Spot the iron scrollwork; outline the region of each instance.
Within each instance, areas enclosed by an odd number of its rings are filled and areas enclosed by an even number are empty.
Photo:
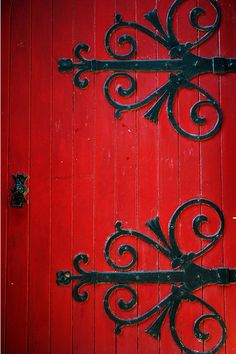
[[[177,331],[176,320],[176,315],[180,305],[184,301],[200,302],[209,312],[200,316],[194,323],[194,333],[197,340],[206,341],[210,335],[199,328],[203,320],[210,319],[217,321],[221,329],[221,337],[215,347],[203,353],[207,354],[216,353],[224,344],[226,337],[226,327],[223,319],[217,311],[204,300],[193,294],[196,289],[212,284],[223,284],[236,283],[236,269],[220,268],[211,269],[195,264],[194,260],[210,250],[222,235],[224,228],[224,218],[220,209],[210,201],[202,198],[187,201],[176,210],[170,220],[168,230],[168,240],[163,232],[157,216],[146,223],[158,241],[140,232],[122,228],[121,222],[116,222],[116,231],[107,240],[104,251],[106,261],[115,271],[110,272],[86,271],[80,265],[88,263],[88,255],[79,253],[74,259],[73,264],[79,275],[72,274],[69,270],[57,272],[57,285],[69,285],[72,281],[76,281],[73,290],[73,296],[76,301],[84,302],[88,297],[88,292],[80,290],[87,284],[110,283],[116,284],[110,287],[104,296],[104,307],[109,318],[115,322],[115,331],[118,335],[123,327],[139,323],[154,315],[156,317],[152,324],[145,331],[156,339],[159,335],[164,319],[169,314],[170,331],[177,346],[186,353],[195,354],[199,352],[189,348],[182,341]],[[217,231],[210,235],[205,235],[201,229],[202,223],[208,222],[208,217],[203,214],[198,215],[193,219],[192,227],[195,235],[202,240],[207,240],[209,243],[199,251],[186,253],[181,251],[175,236],[176,224],[180,215],[185,209],[198,204],[207,206],[213,210],[219,219],[219,226]],[[133,318],[122,318],[112,311],[110,304],[111,296],[120,289],[125,289],[130,295],[130,300],[118,299],[119,310],[127,311],[137,306],[138,296],[136,290],[129,284],[152,283],[156,284],[167,283],[172,284],[171,293],[159,303],[145,313]],[[120,257],[126,253],[130,254],[131,260],[127,265],[120,265],[112,258],[111,249],[114,242],[124,236],[139,239],[153,247],[171,260],[173,270],[135,271],[131,269],[137,264],[138,254],[134,247],[128,244],[123,244],[117,249]]]
[[[106,81],[104,85],[104,92],[106,97],[109,102],[115,109],[115,117],[120,118],[123,111],[136,110],[148,104],[152,104],[151,108],[147,110],[144,116],[153,122],[157,122],[160,110],[165,101],[167,101],[167,111],[169,119],[172,125],[177,132],[186,137],[195,140],[204,140],[214,135],[220,129],[222,122],[222,111],[219,105],[216,101],[206,90],[190,81],[195,76],[205,73],[214,73],[218,74],[232,72],[236,72],[236,59],[219,57],[205,58],[192,54],[191,50],[204,42],[219,28],[221,17],[221,13],[219,5],[216,0],[209,0],[216,13],[216,17],[215,22],[211,25],[207,26],[199,25],[198,20],[199,16],[205,14],[205,9],[198,7],[193,8],[190,12],[189,17],[191,25],[196,29],[204,33],[199,39],[194,42],[181,43],[175,35],[173,27],[173,19],[177,9],[184,0],[175,0],[170,8],[166,18],[166,32],[163,28],[156,9],[151,11],[143,16],[154,26],[155,31],[150,30],[144,26],[134,22],[127,22],[123,20],[120,14],[116,14],[115,23],[107,32],[105,36],[105,45],[107,52],[116,60],[89,60],[84,58],[81,52],[88,52],[90,47],[86,44],[78,44],[74,51],[75,57],[80,60],[76,62],[69,58],[63,58],[58,61],[58,67],[60,72],[69,72],[76,70],[73,80],[75,85],[80,88],[86,88],[89,82],[86,77],[81,79],[82,74],[86,72],[109,71],[116,71]],[[206,98],[197,102],[193,105],[190,111],[190,116],[193,122],[199,126],[206,122],[206,118],[200,117],[198,111],[201,106],[208,105],[215,109],[217,116],[215,124],[208,132],[196,134],[187,131],[181,127],[175,116],[173,107],[175,98],[177,93],[180,88],[186,88],[192,90],[196,90]],[[135,92],[137,85],[136,80],[128,71],[141,71],[145,72],[150,71],[156,72],[161,71],[170,72],[169,81],[141,100],[132,104],[124,104],[120,103],[113,98],[110,92],[112,82],[117,78],[125,77],[129,82],[129,87],[125,88],[120,85],[117,86],[117,91],[120,96],[125,97],[131,96]],[[130,60],[136,55],[137,49],[137,44],[135,38],[126,34],[118,37],[118,44],[121,46],[129,43],[130,49],[127,54],[118,54],[112,49],[111,40],[119,29],[124,27],[135,29],[143,33],[162,45],[169,50],[170,59],[164,60]]]

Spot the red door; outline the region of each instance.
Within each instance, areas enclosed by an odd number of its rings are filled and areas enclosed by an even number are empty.
[[[99,1],[63,0],[52,1],[32,0],[4,0],[2,4],[3,49],[2,54],[2,258],[2,352],[8,354],[95,354],[210,353],[236,354],[236,264],[235,149],[236,127],[234,114],[235,109],[236,7],[235,0],[167,0],[103,0]],[[75,56],[72,51],[79,43],[88,44],[78,48]]]

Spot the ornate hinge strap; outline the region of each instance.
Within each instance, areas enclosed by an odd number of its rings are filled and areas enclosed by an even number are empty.
[[[198,352],[186,347],[179,337],[175,323],[177,311],[183,300],[201,303],[210,312],[203,315],[195,321],[194,330],[195,337],[202,341],[208,340],[209,335],[200,329],[200,325],[204,320],[209,318],[217,321],[221,329],[221,337],[215,347],[205,353],[214,353],[218,351],[226,340],[226,329],[224,321],[217,311],[205,301],[193,294],[196,289],[212,284],[225,284],[236,283],[236,269],[221,268],[209,269],[195,264],[194,260],[211,249],[223,233],[224,225],[224,219],[221,210],[213,203],[205,199],[193,199],[185,203],[178,208],[170,219],[167,239],[162,230],[158,218],[150,220],[147,225],[155,235],[157,241],[142,233],[133,230],[123,229],[120,222],[116,222],[116,232],[109,237],[105,246],[104,253],[106,261],[115,271],[106,272],[92,271],[86,271],[81,267],[81,263],[88,263],[88,256],[84,254],[77,255],[74,259],[74,267],[78,274],[72,274],[69,270],[57,272],[57,285],[68,285],[74,280],[73,295],[74,299],[83,302],[88,298],[88,293],[80,289],[87,284],[114,283],[106,293],[104,299],[104,306],[107,316],[116,323],[115,332],[120,333],[122,327],[139,323],[154,315],[156,316],[155,320],[145,331],[155,338],[158,337],[165,317],[169,314],[170,330],[176,343],[183,351],[194,354]],[[207,216],[202,214],[196,216],[193,221],[193,231],[200,239],[209,241],[205,247],[197,252],[183,253],[178,245],[175,236],[176,222],[182,211],[187,208],[199,204],[206,205],[214,210],[220,221],[218,230],[213,235],[204,235],[201,230],[201,224],[208,221]],[[111,296],[120,289],[126,289],[130,294],[131,298],[128,302],[120,298],[117,303],[120,310],[127,311],[137,306],[138,296],[135,289],[130,285],[135,283],[172,284],[171,293],[159,303],[145,313],[133,318],[121,318],[112,309],[110,303]],[[172,270],[135,271],[131,269],[137,264],[138,255],[134,247],[128,244],[122,244],[117,251],[121,257],[124,253],[129,253],[131,258],[130,264],[122,265],[117,264],[111,256],[111,249],[114,242],[124,236],[142,240],[159,251],[172,261]]]
[[[152,121],[157,122],[160,110],[165,101],[167,101],[167,111],[170,122],[177,132],[188,138],[195,140],[201,140],[206,139],[212,136],[219,130],[222,123],[222,112],[220,106],[215,100],[207,91],[190,81],[195,76],[205,73],[211,73],[222,74],[236,71],[236,59],[219,57],[205,58],[192,54],[191,50],[205,41],[213,34],[220,24],[221,14],[219,6],[216,0],[209,0],[216,12],[216,18],[214,24],[207,26],[202,26],[198,24],[198,17],[206,12],[198,6],[191,10],[189,17],[192,26],[205,34],[194,42],[181,43],[175,35],[173,27],[173,18],[176,11],[183,0],[175,0],[170,8],[166,18],[166,26],[167,30],[165,31],[161,23],[156,9],[151,11],[143,16],[154,26],[154,31],[134,22],[124,22],[119,14],[115,17],[116,22],[107,32],[105,36],[105,45],[107,52],[116,60],[98,60],[94,59],[90,60],[83,58],[81,51],[88,52],[90,47],[86,44],[78,44],[74,51],[75,57],[79,59],[77,63],[70,59],[59,59],[58,66],[60,72],[70,72],[75,70],[75,74],[73,80],[76,86],[80,88],[85,88],[88,84],[88,78],[80,78],[85,72],[114,71],[115,73],[108,77],[104,85],[104,92],[108,101],[115,109],[115,117],[120,119],[122,111],[136,110],[148,104],[152,104],[150,108],[145,112],[145,117]],[[208,132],[204,133],[194,134],[187,131],[179,125],[174,113],[174,100],[180,87],[198,91],[204,98],[193,105],[190,111],[190,116],[193,122],[198,125],[202,125],[206,122],[206,118],[199,116],[198,110],[203,105],[210,105],[216,110],[217,116],[215,124]],[[111,96],[111,84],[116,78],[125,77],[129,82],[129,87],[125,88],[120,85],[117,86],[118,94],[123,97],[129,97],[135,92],[137,85],[136,80],[128,71],[132,71],[136,72],[140,71],[145,72],[151,71],[156,72],[161,71],[170,72],[169,81],[162,86],[158,88],[145,98],[132,104],[125,104],[121,103]],[[117,39],[120,46],[128,43],[130,46],[130,51],[126,54],[118,54],[112,50],[111,40],[119,29],[124,27],[133,28],[143,33],[159,43],[169,50],[170,59],[162,60],[130,60],[136,54],[137,48],[136,39],[129,35],[122,35]]]

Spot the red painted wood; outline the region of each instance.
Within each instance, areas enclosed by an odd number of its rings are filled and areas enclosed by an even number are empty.
[[[105,260],[104,251],[105,242],[109,235],[113,232],[115,219],[114,206],[115,201],[114,197],[115,187],[114,183],[115,173],[115,164],[114,160],[115,152],[115,142],[114,138],[115,126],[114,112],[112,107],[109,105],[104,96],[103,89],[104,82],[109,74],[102,72],[97,74],[95,78],[96,92],[94,97],[96,106],[95,127],[96,146],[95,147],[95,197],[94,232],[95,230],[94,241],[94,263],[95,269],[102,271],[110,269]],[[95,350],[99,353],[115,353],[115,342],[114,325],[106,314],[103,306],[104,296],[108,285],[98,285],[95,289],[95,335],[94,341],[95,345]],[[95,37],[96,45],[94,53],[97,59],[108,59],[109,57],[104,47],[104,36],[111,23],[111,19],[114,19],[115,3],[108,0],[101,2],[96,2],[95,14],[96,28]]]
[[[10,15],[11,7],[10,1],[2,2],[2,40],[2,47],[4,50],[2,53],[2,92],[4,92],[1,103],[2,105],[2,116],[1,120],[2,124],[2,136],[1,143],[2,153],[1,157],[2,171],[1,179],[2,193],[1,200],[2,204],[1,213],[1,236],[2,234],[1,243],[1,267],[2,271],[1,282],[1,301],[2,305],[1,318],[1,349],[3,353],[5,349],[5,341],[6,309],[6,288],[7,258],[7,231],[8,197],[8,148],[9,131],[8,127],[9,117],[9,96],[10,56]]]
[[[29,141],[30,120],[30,87],[31,77],[30,64],[31,60],[30,51],[30,2],[26,0],[22,6],[21,1],[16,1],[12,4],[11,13],[11,39],[10,46],[11,50],[10,63],[10,93],[9,140],[8,150],[9,152],[8,162],[9,174],[9,189],[13,184],[12,174],[22,172],[29,176],[30,140]],[[16,352],[23,354],[27,352],[27,348],[28,334],[27,330],[28,322],[28,278],[29,234],[29,204],[22,209],[9,209],[8,216],[7,274],[6,335],[6,348],[5,352],[8,354]],[[27,185],[30,186],[29,180]]]
[[[52,65],[46,65],[52,58],[52,5],[50,1],[44,4],[44,11],[42,11],[42,2],[37,0],[32,2],[31,15],[31,36],[32,40],[31,47],[32,62],[31,67],[32,74],[31,87],[31,128],[30,139],[31,149],[30,166],[31,170],[30,175],[30,233],[29,256],[29,312],[28,335],[28,353],[46,354],[50,352],[50,303],[51,299],[50,292],[51,276],[50,272],[51,266],[51,162],[51,132],[52,110]]]
[[[226,221],[224,237],[222,241],[223,245],[223,259],[225,267],[236,267],[235,255],[236,241],[234,236],[236,231],[235,206],[236,191],[235,184],[235,169],[234,167],[236,128],[234,117],[235,105],[235,101],[233,98],[235,74],[230,74],[220,77],[220,96],[221,104],[224,114],[224,124],[222,128],[221,140],[222,172],[222,203],[224,215]],[[236,3],[223,0],[219,2],[224,11],[220,34],[220,55],[236,57],[236,47],[231,43],[235,43],[235,32],[231,30],[235,25],[236,7]],[[225,316],[227,328],[227,332],[226,353],[236,353],[236,339],[235,335],[236,327],[236,308],[235,304],[236,292],[236,286],[225,286],[225,302]]]
[[[201,193],[221,208],[222,208],[222,203],[221,156],[221,132],[214,138],[202,143],[200,148],[201,160]],[[208,287],[202,290],[203,298],[207,303],[212,304],[224,319],[224,298],[223,287],[216,286],[214,287]],[[203,266],[221,267],[224,265],[222,244],[223,238],[214,247],[214,248],[203,257],[202,262]],[[219,82],[217,75],[205,75],[199,79],[199,85],[208,91],[218,102],[220,101]],[[219,40],[217,32],[210,40],[202,45],[199,50],[200,55],[208,57],[214,52],[216,56],[219,55]],[[218,325],[212,331],[214,321],[210,321],[204,325],[206,329],[211,335],[209,339],[204,345],[204,350],[208,350],[214,346],[222,334]],[[213,109],[200,110],[201,114],[207,117],[209,122],[208,125],[214,120],[216,115]],[[210,218],[210,222],[206,232],[209,232],[217,228],[218,221],[216,216],[212,215]],[[214,21],[214,13],[210,11],[211,9],[209,5],[205,5],[208,15],[208,23]],[[203,207],[201,211],[207,213],[208,208]],[[204,6],[204,1],[200,1],[200,5]],[[223,353],[225,352],[224,346],[220,352]],[[203,312],[207,310],[203,306]]]
[[[159,132],[158,136],[159,144],[159,211],[158,213],[164,234],[168,236],[167,227],[170,218],[173,212],[179,203],[179,137],[170,124],[166,111],[165,106],[161,112],[158,123],[159,127]],[[164,322],[161,330],[159,352],[164,354],[168,349],[168,353],[180,353],[180,352],[173,340],[169,330],[169,319],[167,318]],[[169,8],[173,1],[166,1],[163,5],[158,4],[158,8],[162,22],[165,23],[166,15]],[[161,270],[170,269],[171,265],[169,260],[160,253],[159,260],[159,266]],[[160,299],[166,298],[172,288],[168,285],[160,285],[159,295]],[[163,59],[168,57],[168,51],[159,44],[158,49],[158,58]],[[160,86],[168,80],[168,74],[158,75],[158,86]]]
[[[178,169],[179,187],[179,204],[181,205],[187,201],[201,196],[200,183],[201,168],[200,163],[200,143],[183,137],[179,137],[179,165]],[[203,347],[202,343],[197,340],[194,335],[193,329],[194,321],[201,315],[202,307],[198,302],[193,304],[189,302],[183,302],[178,311],[177,318],[177,327],[183,342],[187,347],[201,351]],[[186,252],[196,251],[201,249],[201,243],[198,237],[196,237],[192,230],[192,221],[200,212],[200,206],[194,206],[184,212],[179,220],[177,235],[179,244],[182,250]],[[190,109],[199,99],[197,90],[192,90],[182,89],[179,93],[178,102],[176,106],[176,113],[179,118],[179,124],[183,129],[194,134],[199,134],[199,127],[192,122],[190,115]],[[178,24],[176,24],[176,28],[179,38],[183,43],[197,40],[199,34],[190,24],[188,14],[198,3],[194,0],[182,4],[177,13],[178,19]],[[198,79],[194,79],[194,83],[198,85]],[[198,55],[198,48],[193,52]],[[195,262],[201,264],[201,259]],[[201,293],[197,293],[201,298]]]
[[[73,87],[71,73],[62,74],[57,71],[57,58],[73,56],[72,49],[77,43],[88,43],[91,49],[85,56],[91,59],[111,59],[104,46],[104,35],[114,20],[114,13],[121,13],[124,20],[136,21],[152,29],[154,28],[142,16],[157,6],[163,25],[172,0],[92,1],[65,0],[44,2],[27,0],[23,1],[3,1],[3,79],[2,200],[3,229],[2,250],[2,316],[3,330],[2,352],[9,354],[55,353],[66,354],[124,354],[180,353],[169,331],[169,317],[165,320],[158,341],[144,332],[156,316],[136,326],[123,327],[121,335],[114,335],[114,324],[105,313],[103,302],[109,284],[85,285],[90,297],[85,303],[77,303],[71,296],[72,287],[57,287],[55,273],[61,269],[72,269],[72,258],[79,253],[86,253],[90,257],[85,269],[103,271],[111,270],[104,257],[104,244],[114,229],[115,220],[121,220],[125,228],[137,229],[155,238],[145,225],[146,220],[158,215],[165,235],[172,214],[179,205],[192,198],[201,197],[212,200],[223,210],[226,222],[224,235],[214,248],[196,262],[208,267],[235,267],[235,231],[234,144],[236,133],[234,117],[235,105],[233,98],[235,74],[217,76],[209,74],[193,80],[207,91],[220,103],[223,110],[223,124],[221,132],[210,139],[199,143],[180,136],[170,123],[164,106],[156,125],[143,117],[146,107],[137,112],[123,112],[121,120],[114,119],[114,110],[104,96],[103,85],[110,72],[88,73],[89,85],[84,91]],[[236,354],[235,327],[236,310],[234,305],[235,285],[227,286],[210,286],[195,293],[212,305],[226,321],[227,341],[219,353]],[[195,53],[204,56],[236,56],[233,44],[236,7],[233,1],[220,0],[222,19],[220,32],[196,49]],[[213,335],[204,345],[196,340],[192,328],[194,320],[204,312],[204,306],[190,302],[182,305],[177,315],[177,325],[181,338],[186,345],[200,351],[210,349],[214,343],[214,336],[219,336],[219,328],[208,320],[202,327]],[[217,227],[217,218],[207,207],[193,207],[182,214],[176,232],[179,245],[185,251],[197,250],[205,244],[193,235],[191,221],[200,211],[209,216],[209,223],[202,228],[207,234]],[[179,38],[183,41],[195,40],[200,34],[191,27],[188,17],[189,11],[196,5],[205,7],[207,16],[199,16],[200,23],[206,25],[214,21],[214,11],[207,0],[189,0],[180,5],[174,24]],[[126,241],[136,247],[139,257],[137,269],[171,269],[170,262],[150,246],[140,241],[123,238],[114,248],[114,256],[120,265],[129,259],[127,255],[119,256],[116,247]],[[139,296],[138,305],[128,313],[129,317],[141,315],[170,293],[171,286],[167,285],[133,285]],[[11,174],[23,171],[31,177],[27,183],[30,190],[29,203],[21,210],[8,208],[8,195],[13,183]],[[132,73],[137,80],[138,90],[131,98],[120,98],[114,89],[114,97],[123,102],[139,100],[169,79],[166,73]],[[199,98],[197,91],[182,89],[176,99],[175,110],[181,125],[187,130],[197,133],[199,129],[189,118],[189,109]],[[133,34],[137,40],[137,59],[168,58],[168,51],[140,32],[124,29],[119,32]],[[114,297],[114,312],[120,316],[127,316],[118,306],[118,298],[128,299],[129,292],[120,290]],[[201,128],[201,132],[208,128],[215,117],[214,111],[204,106],[199,113],[207,117],[207,124]],[[117,44],[118,35],[112,39],[116,51],[123,52],[128,49]],[[115,84],[127,85],[127,81],[120,79]]]
[[[133,112],[123,112],[121,120],[116,120],[115,125],[115,210],[115,220],[121,220],[124,227],[128,227],[137,228],[137,210],[138,206],[137,195],[137,180],[138,182],[137,169],[138,158],[137,151],[137,115]],[[116,354],[122,354],[125,347],[129,348],[130,354],[136,354],[138,349],[137,338],[137,324],[129,328],[123,327],[121,334],[116,337]],[[135,21],[136,11],[136,0],[129,1],[128,3],[122,0],[116,2],[116,13],[120,13],[125,20]],[[127,53],[128,46],[123,48],[118,45],[118,39],[120,35],[125,33],[125,30],[121,30],[114,40],[117,53]],[[116,301],[123,297],[125,299],[130,299],[130,293],[127,291],[117,291]],[[116,310],[118,315],[122,318],[128,316],[117,306]],[[131,318],[137,315],[137,305],[134,310],[130,311],[129,316]],[[134,239],[129,243],[137,249],[137,241]],[[128,257],[119,257],[117,252],[117,259],[123,258],[122,264],[126,264],[124,260]],[[130,99],[133,103],[137,99],[135,94]],[[114,97],[118,100],[121,100],[117,93]],[[132,288],[137,289],[137,285],[132,283]],[[126,103],[128,98],[124,98],[122,102]],[[135,36],[135,30],[130,33]],[[115,248],[118,249],[118,242]],[[120,244],[124,243],[124,240]]]
[[[53,53],[52,66],[53,70],[52,85],[52,109],[53,115],[51,125],[52,132],[51,165],[51,207],[51,290],[51,326],[50,331],[51,339],[50,350],[51,354],[59,353],[64,354],[72,353],[72,298],[70,289],[63,288],[59,292],[56,283],[56,272],[61,269],[72,269],[72,178],[73,171],[72,154],[72,93],[73,87],[70,79],[65,75],[60,75],[57,69],[57,59],[64,56],[71,56],[72,40],[72,21],[73,7],[72,1],[53,1]]]
[[[158,175],[159,175],[158,165],[159,144],[158,137],[159,127],[155,124],[150,124],[149,120],[143,118],[146,108],[141,110],[137,113],[137,121],[138,139],[137,143],[138,157],[137,163],[138,169],[138,186],[137,190],[138,198],[138,229],[144,233],[149,233],[152,238],[156,236],[149,232],[145,223],[149,220],[157,215],[159,195]],[[138,309],[139,316],[148,311],[149,309],[157,304],[159,299],[158,294],[159,287],[155,285],[147,284],[138,286],[138,294],[139,298]],[[146,243],[138,241],[138,251],[139,259],[138,266],[139,270],[153,270],[158,269],[158,251]],[[151,323],[155,320],[155,315],[149,320],[144,322],[138,326],[138,353],[158,353],[159,342],[146,334],[145,331]],[[157,56],[157,44],[151,39],[137,31],[137,57],[141,59],[155,59]],[[142,99],[149,93],[155,90],[158,83],[158,76],[154,73],[137,73],[137,80],[138,89],[137,94],[137,100]],[[137,1],[136,8],[137,10],[136,21],[152,30],[152,25],[142,16],[156,7],[156,1],[150,0],[148,1]]]
[[[94,269],[94,257],[93,253],[94,247],[94,204],[95,192],[94,188],[95,182],[95,106],[93,98],[96,90],[94,76],[88,75],[90,81],[86,101],[84,98],[84,90],[74,90],[73,115],[73,217],[73,255],[77,255],[79,251],[89,256],[89,270]],[[84,354],[94,352],[94,333],[95,327],[94,323],[95,309],[94,310],[95,299],[94,286],[86,286],[85,290],[89,292],[89,297],[85,304],[81,304],[77,302],[73,302],[73,352]],[[73,25],[73,46],[79,43],[88,43],[90,50],[88,57],[94,57],[95,6],[94,2],[74,2]],[[79,27],[78,24],[78,15],[80,15],[79,20]]]

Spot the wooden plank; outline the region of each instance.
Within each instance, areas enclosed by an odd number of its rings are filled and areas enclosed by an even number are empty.
[[[133,112],[123,112],[121,119],[115,121],[115,199],[115,216],[116,220],[121,220],[123,227],[135,228],[137,225],[136,221],[137,207],[136,188],[137,190],[137,133],[136,114]],[[121,334],[116,336],[116,353],[124,353],[125,348],[129,348],[129,352],[133,354],[137,354],[137,326],[123,327]],[[121,14],[124,21],[135,21],[135,0],[129,1],[117,0],[115,12]],[[128,34],[135,37],[135,31],[127,27],[125,29],[118,31],[112,42],[117,53],[124,54],[129,50],[128,45],[120,46],[118,43],[119,37],[124,34]],[[132,310],[127,313],[127,311],[122,311],[117,304],[117,315],[122,318],[133,317],[137,315],[137,306]],[[119,102],[126,104],[127,100],[135,102],[135,94],[132,95],[132,98],[122,98],[118,93],[114,94],[115,99]],[[120,298],[128,299],[131,297],[130,292],[121,290],[117,292],[116,303]],[[137,240],[123,237],[122,244],[126,243],[137,248]],[[120,264],[125,265],[128,261],[128,255],[119,256],[116,250],[117,258],[120,258]],[[117,79],[117,86],[120,85],[127,87],[128,83],[121,78]],[[133,283],[131,287],[137,291],[137,286]],[[114,249],[118,250],[118,241]],[[113,113],[110,119],[115,119]]]
[[[225,230],[223,238],[223,256],[224,266],[234,268],[236,267],[235,257],[236,243],[235,235],[236,231],[236,223],[235,202],[236,198],[235,177],[235,165],[234,167],[235,152],[236,126],[234,116],[235,108],[235,102],[233,93],[235,89],[235,73],[220,76],[220,102],[223,113],[223,123],[221,135],[222,137],[221,143],[222,148],[221,152],[222,156],[222,172],[223,210],[225,221]],[[231,44],[235,43],[235,32],[231,29],[235,27],[236,11],[236,3],[233,1],[220,0],[220,4],[223,15],[220,30],[220,55],[226,57],[236,57],[236,47]],[[235,335],[236,331],[236,308],[235,304],[236,292],[236,285],[229,285],[225,287],[225,315],[227,330],[226,336],[227,340],[225,345],[227,354],[236,353],[236,339]]]
[[[201,191],[202,195],[213,202],[221,208],[222,202],[221,157],[221,132],[201,144],[200,148],[201,160]],[[213,306],[223,318],[224,316],[224,305],[223,287],[217,286],[209,287],[204,288],[202,292],[203,298],[206,302]],[[223,267],[223,243],[221,238],[217,243],[209,252],[202,257],[202,265],[208,267]],[[219,92],[219,79],[217,75],[204,75],[199,78],[199,85],[212,95],[218,103],[220,101]],[[204,324],[204,330],[210,333],[210,337],[204,344],[204,350],[207,351],[213,348],[221,337],[221,331],[220,326],[214,326],[214,321],[209,321]],[[217,32],[213,36],[199,47],[199,54],[204,57],[219,56],[219,45]],[[215,214],[212,216],[208,207],[202,207],[201,212],[209,216],[209,222],[205,225],[203,229],[206,234],[210,234],[216,231],[219,224],[219,220]],[[200,115],[207,118],[207,124],[201,128],[202,133],[206,129],[213,125],[216,119],[216,111],[203,106],[199,111]],[[215,19],[215,14],[212,7],[204,1],[199,1],[199,5],[205,8],[207,15],[201,22],[202,25],[213,23]],[[203,313],[209,312],[203,306]],[[200,99],[206,99],[202,95]],[[220,350],[223,354],[224,349]],[[222,14],[224,9],[222,8]]]
[[[95,134],[94,130],[95,118],[95,105],[94,101],[95,89],[95,74],[86,74],[89,79],[89,86],[84,90],[74,88],[73,132],[73,256],[79,253],[87,254],[89,258],[89,264],[87,268],[94,271],[94,194],[95,172]],[[94,352],[94,310],[95,299],[94,286],[88,285],[84,290],[88,291],[89,296],[87,301],[84,303],[73,301],[73,352],[83,354]],[[86,57],[94,58],[95,6],[94,1],[86,2],[79,1],[74,1],[73,20],[73,47],[79,43],[87,43],[90,47],[89,53],[84,53]]]
[[[94,264],[97,271],[111,270],[107,264],[104,257],[104,250],[105,242],[109,235],[113,232],[115,219],[114,212],[114,134],[115,121],[113,109],[105,98],[103,90],[104,83],[109,74],[102,72],[96,74],[95,79],[96,86],[95,87],[96,92],[94,98],[96,106],[95,118],[96,146],[95,167],[96,165],[95,179],[95,228],[94,251]],[[103,284],[95,286],[95,352],[101,354],[106,352],[110,354],[115,353],[115,342],[114,325],[105,312],[103,304],[106,291],[110,286]],[[96,24],[95,42],[96,46],[94,54],[97,59],[108,59],[110,58],[104,47],[104,37],[106,32],[113,22],[115,9],[113,1],[107,0],[100,2],[96,2],[95,18]]]
[[[2,193],[1,200],[2,204],[1,213],[1,236],[2,234],[1,243],[1,267],[2,271],[1,284],[1,336],[1,349],[3,353],[5,350],[6,303],[6,283],[7,261],[7,229],[8,207],[9,200],[8,171],[8,147],[9,131],[8,127],[9,121],[9,91],[10,87],[9,83],[10,77],[10,9],[10,1],[6,1],[2,3],[2,47],[4,50],[2,53],[2,61],[1,65],[2,71],[2,115],[1,119],[2,125],[2,134],[1,143],[2,153],[1,158],[2,170],[1,179]]]
[[[11,13],[11,36],[10,83],[10,106],[9,139],[9,188],[12,188],[13,184],[12,175],[20,172],[30,176],[29,163],[30,154],[29,145],[30,113],[30,82],[31,78],[30,65],[30,51],[31,47],[30,36],[30,1],[25,0],[23,5],[21,1],[16,1],[12,4]],[[6,341],[6,353],[10,354],[16,352],[20,354],[27,354],[28,318],[28,280],[29,234],[29,205],[25,205],[23,209],[9,208],[8,228],[7,277],[7,298]],[[29,180],[27,184],[30,188]]]
[[[72,1],[66,1],[59,0],[53,2],[53,88],[52,97],[53,101],[52,134],[52,178],[51,183],[52,193],[51,206],[52,204],[51,215],[52,228],[51,231],[51,300],[51,344],[50,351],[52,354],[56,353],[67,354],[72,353],[72,297],[70,289],[66,287],[58,287],[56,283],[56,271],[63,269],[72,269],[72,166],[72,98],[73,86],[69,75],[59,73],[57,67],[57,62],[60,57],[71,57],[72,45],[72,23],[73,5]]]
[[[158,136],[159,142],[159,204],[158,213],[163,231],[165,235],[168,235],[167,226],[171,215],[178,205],[179,201],[179,135],[173,129],[169,121],[166,107],[164,104],[160,113],[158,122],[159,128],[159,132]],[[168,316],[161,327],[159,353],[180,353],[180,351],[176,345],[171,335],[169,328],[169,320]],[[173,1],[169,0],[157,4],[160,18],[162,24],[166,24],[166,15]],[[171,269],[171,263],[166,257],[161,254],[159,256],[159,266],[161,270]],[[161,300],[170,294],[171,288],[169,285],[160,285],[159,297]],[[164,59],[169,58],[168,52],[161,44],[158,48],[158,59]],[[162,85],[168,81],[168,74],[160,73],[158,76],[158,86]]]
[[[200,149],[199,142],[184,137],[180,134],[179,139],[179,204],[182,205],[187,201],[201,196],[200,185]],[[177,324],[178,334],[187,348],[201,351],[203,347],[202,343],[195,338],[193,330],[194,321],[202,314],[202,304],[183,301],[177,313]],[[192,227],[192,221],[200,213],[200,205],[195,205],[186,210],[179,219],[176,229],[176,238],[182,252],[187,253],[200,250],[201,246],[201,242],[198,237],[194,234]],[[176,110],[176,116],[181,128],[187,132],[193,134],[198,135],[200,132],[199,126],[192,121],[190,114],[191,107],[200,99],[197,90],[180,89],[178,95]],[[178,23],[176,29],[180,43],[193,42],[197,40],[198,36],[198,31],[192,27],[189,21],[189,13],[197,4],[195,0],[191,0],[181,5],[176,15]],[[191,52],[198,55],[198,47]],[[198,83],[198,77],[190,82]],[[201,259],[195,262],[201,264]]]
[[[146,222],[157,215],[159,204],[159,187],[158,182],[159,170],[159,126],[145,118],[144,115],[148,107],[144,107],[137,112],[138,143],[138,158],[137,162],[138,174],[138,180],[137,191],[138,199],[137,203],[138,213],[138,230],[146,234],[149,233],[151,238],[156,237],[147,229]],[[139,316],[145,313],[151,308],[157,304],[159,300],[159,287],[155,284],[147,284],[143,285],[138,285],[138,300],[139,298],[138,313]],[[158,250],[139,240],[138,245],[138,252],[139,258],[138,263],[138,267],[140,271],[154,270],[159,268],[158,262],[159,256]],[[149,320],[145,321],[138,326],[138,353],[158,353],[159,342],[145,332],[145,331],[155,319],[153,315]],[[137,59],[153,59],[157,58],[158,52],[157,42],[145,35],[137,31]],[[156,90],[158,84],[158,74],[152,73],[137,73],[137,101],[141,100],[149,94]],[[144,17],[143,15],[156,8],[156,1],[150,0],[144,2],[139,0],[136,6],[137,12],[136,19],[137,23],[141,24],[155,32],[154,28]]]
[[[31,86],[32,90],[31,97],[31,159],[30,164],[31,168],[30,181],[31,190],[30,199],[30,237],[29,280],[29,326],[28,349],[29,353],[50,353],[50,282],[52,281],[50,272],[51,266],[50,262],[51,254],[51,172],[51,145],[52,91],[52,1],[45,2],[42,10],[42,1],[37,0],[32,2],[32,60],[31,69],[33,74]]]

